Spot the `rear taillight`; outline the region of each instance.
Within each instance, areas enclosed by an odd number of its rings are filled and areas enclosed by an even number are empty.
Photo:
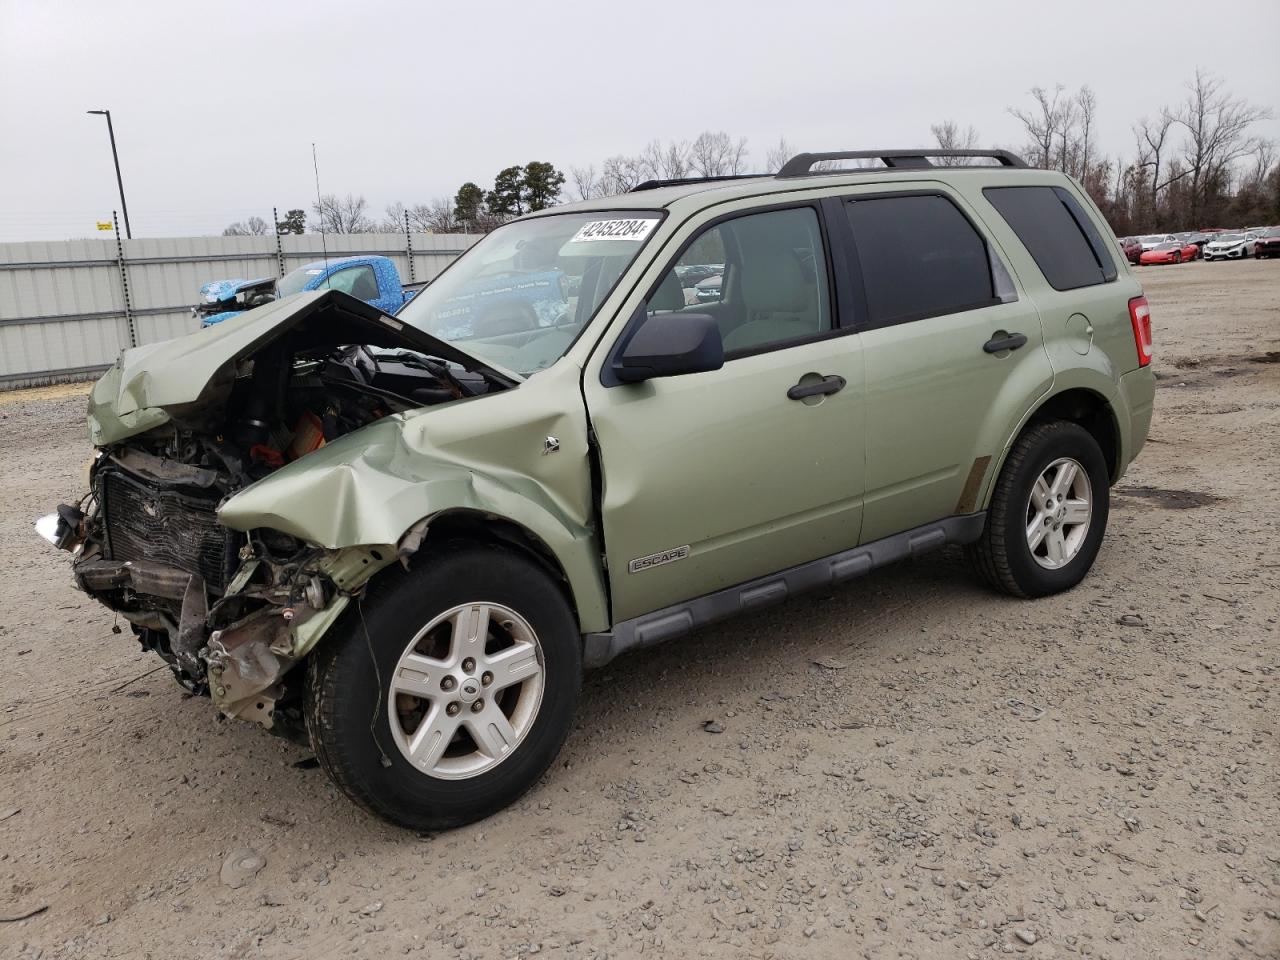
[[[1139,367],[1145,367],[1150,363],[1153,355],[1152,333],[1149,303],[1143,295],[1130,300],[1128,304],[1138,358]]]

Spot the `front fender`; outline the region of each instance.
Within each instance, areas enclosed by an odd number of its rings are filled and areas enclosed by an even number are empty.
[[[391,416],[347,435],[286,466],[228,499],[219,510],[219,521],[232,529],[272,528],[330,549],[398,543],[412,525],[446,511],[466,510],[506,520],[526,530],[549,548],[567,577],[583,632],[608,628],[608,609],[596,538],[590,524],[589,491],[584,502],[574,488],[589,479],[585,427],[574,422],[581,413],[565,410],[562,400],[539,416],[539,391],[526,384],[506,394],[473,400],[416,415]],[[475,446],[504,449],[510,459],[500,464],[474,456],[485,450],[456,448],[430,440],[429,435],[475,437]],[[563,439],[555,458],[542,456],[542,438],[553,434]],[[509,444],[494,443],[506,434]]]

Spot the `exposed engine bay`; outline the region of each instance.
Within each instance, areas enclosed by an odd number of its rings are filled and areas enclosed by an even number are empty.
[[[61,505],[43,533],[60,547],[74,551],[73,571],[78,586],[129,621],[142,646],[161,655],[187,690],[210,694],[224,714],[255,719],[288,735],[300,727],[287,716],[293,699],[285,675],[374,572],[416,548],[411,531],[403,544],[333,552],[272,529],[233,530],[218,522],[217,508],[241,490],[334,441],[389,416],[505,390],[512,381],[448,348],[397,334],[401,326],[383,317],[384,330],[324,305],[342,307],[342,295],[326,294],[320,309],[228,365],[201,390],[200,401],[164,409],[168,420],[137,435],[101,447],[90,468],[90,490],[77,506]],[[373,335],[371,345],[343,342],[360,333]]]

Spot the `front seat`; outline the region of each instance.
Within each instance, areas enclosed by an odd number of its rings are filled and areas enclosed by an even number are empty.
[[[726,351],[749,349],[756,346],[792,340],[821,332],[819,312],[812,280],[808,280],[793,249],[769,243],[748,251],[744,242],[741,282],[742,302],[747,312],[748,321],[725,334],[724,345]]]

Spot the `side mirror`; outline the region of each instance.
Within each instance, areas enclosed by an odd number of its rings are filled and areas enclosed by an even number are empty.
[[[635,383],[655,378],[718,370],[724,365],[724,348],[719,328],[712,315],[681,312],[648,316],[634,334],[612,366],[613,372],[619,381]]]

